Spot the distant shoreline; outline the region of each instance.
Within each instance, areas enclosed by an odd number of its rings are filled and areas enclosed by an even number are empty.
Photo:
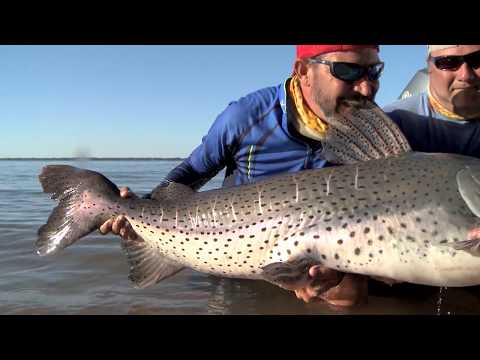
[[[50,158],[26,158],[28,157],[21,158],[17,158],[11,157],[13,158],[0,158],[0,161],[182,161],[186,158],[175,157],[171,158],[137,158],[131,157],[119,158],[121,157],[115,158],[104,157],[100,158],[95,157],[83,158],[66,157]]]

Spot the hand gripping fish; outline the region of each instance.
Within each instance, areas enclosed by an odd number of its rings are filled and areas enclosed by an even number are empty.
[[[414,153],[397,127],[375,104],[346,101],[339,105],[337,113],[328,119],[328,129],[323,144],[323,155],[327,160],[344,165],[275,176],[267,180],[245,185],[196,193],[187,186],[174,183],[155,191],[152,199],[124,199],[119,197],[119,189],[109,180],[97,172],[61,165],[45,166],[39,177],[43,190],[59,202],[47,221],[38,231],[37,250],[40,255],[53,254],[92,232],[108,219],[123,214],[142,240],[120,240],[130,266],[130,279],[140,288],[150,286],[186,268],[222,277],[261,279],[291,291],[304,286],[310,265],[319,264],[340,271],[434,286],[468,286],[480,284],[480,160],[459,155]]]

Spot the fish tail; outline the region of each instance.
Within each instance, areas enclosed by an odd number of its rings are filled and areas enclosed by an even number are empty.
[[[36,244],[37,252],[41,256],[53,254],[66,247],[95,230],[104,222],[117,213],[112,200],[119,197],[119,189],[109,180],[102,175],[98,173],[65,165],[50,165],[43,168],[39,178],[43,191],[52,194],[51,198],[58,201],[58,204],[51,213],[46,224],[39,228]]]

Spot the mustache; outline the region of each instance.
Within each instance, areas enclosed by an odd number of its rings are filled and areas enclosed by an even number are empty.
[[[353,109],[365,109],[380,108],[373,99],[373,96],[368,97],[360,95],[353,96],[343,97],[338,98],[334,105],[328,108],[324,108],[322,109],[326,118],[327,123],[329,118],[333,118],[338,116],[342,116],[346,108]]]
[[[339,98],[337,104],[335,111],[336,112],[338,113],[340,108],[344,106],[352,107],[357,108],[367,108],[378,107],[378,106],[375,102],[373,96],[365,97],[367,96],[357,95],[353,95],[355,96],[345,97]]]

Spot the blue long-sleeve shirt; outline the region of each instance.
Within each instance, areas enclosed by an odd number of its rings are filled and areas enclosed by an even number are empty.
[[[454,153],[476,157],[480,157],[480,119],[475,119],[467,121],[451,120],[432,110],[428,102],[428,94],[424,92],[415,96],[402,100],[397,101],[385,107],[384,111],[395,121],[407,138],[413,150],[422,152],[443,153]]]
[[[287,172],[295,172],[306,169],[326,167],[326,161],[320,156],[322,148],[320,143],[303,137],[290,125],[289,118],[296,115],[290,113],[286,89],[288,79],[284,84],[259,90],[229,104],[227,108],[219,115],[200,144],[185,161],[167,175],[166,180],[183,183],[197,189],[226,166],[224,186],[235,185],[253,182],[275,174]]]

